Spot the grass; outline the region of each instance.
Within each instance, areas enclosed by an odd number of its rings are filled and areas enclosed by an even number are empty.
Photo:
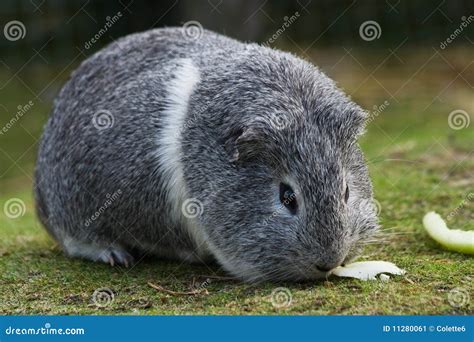
[[[363,314],[473,314],[472,304],[466,299],[459,308],[450,304],[448,296],[456,287],[473,299],[473,257],[445,251],[426,235],[420,221],[427,211],[434,210],[441,214],[452,228],[473,229],[474,216],[473,203],[465,199],[474,189],[473,126],[459,130],[450,129],[447,120],[447,113],[468,103],[473,99],[437,102],[427,110],[421,110],[427,105],[406,94],[373,119],[361,143],[368,161],[377,199],[381,205],[380,217],[385,236],[384,242],[369,244],[359,260],[388,260],[407,270],[407,275],[394,277],[387,283],[378,281],[366,282],[353,279],[331,279],[317,282],[250,285],[227,279],[207,279],[209,275],[227,276],[220,268],[214,265],[200,266],[150,259],[143,260],[131,269],[103,265],[65,257],[39,224],[34,214],[30,180],[36,146],[35,142],[46,116],[49,102],[35,104],[31,113],[27,115],[4,136],[0,136],[1,149],[0,206],[13,197],[21,199],[26,207],[24,215],[14,219],[7,217],[4,211],[0,212],[0,314],[279,314]],[[279,308],[272,305],[272,291],[278,287],[287,287],[292,298],[291,305]],[[15,83],[5,89],[8,109],[26,101],[20,94],[20,84]],[[102,288],[110,289],[114,295],[113,301],[103,306],[95,305],[93,293]],[[149,287],[149,282],[177,291],[188,291],[198,286],[201,294],[175,296]],[[361,93],[352,95],[360,102],[383,103],[384,95],[379,94],[376,100],[370,100]],[[355,89],[350,80],[334,77],[350,88]],[[0,126],[10,117],[5,115]]]

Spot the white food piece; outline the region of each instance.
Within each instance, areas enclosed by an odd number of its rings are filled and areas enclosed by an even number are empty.
[[[340,266],[331,271],[331,274],[341,277],[349,277],[358,279],[363,280],[377,280],[376,276],[379,274],[387,273],[395,275],[402,275],[406,273],[406,271],[397,267],[396,265],[390,262],[382,261],[367,261],[363,262],[355,262],[344,266]],[[386,276],[380,279],[383,281],[387,281],[390,278]]]
[[[390,280],[390,276],[386,274],[382,274],[384,273],[380,274],[379,279],[383,282],[388,282]]]
[[[474,254],[474,231],[465,231],[454,229],[449,229],[440,215],[434,212],[428,212],[423,219],[423,224],[426,230],[431,237],[445,248],[454,251],[469,254]]]

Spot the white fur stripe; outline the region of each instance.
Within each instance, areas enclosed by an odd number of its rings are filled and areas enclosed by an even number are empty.
[[[194,221],[184,216],[181,210],[183,202],[188,198],[188,194],[183,173],[181,140],[182,130],[184,126],[188,111],[189,100],[197,83],[200,81],[200,74],[199,70],[190,59],[180,59],[174,74],[167,88],[167,96],[165,100],[165,108],[162,114],[163,125],[158,137],[158,161],[163,175],[164,185],[167,191],[167,197],[168,201],[172,207],[171,218],[177,224],[183,225],[187,229],[189,234],[194,240],[197,246],[205,247],[204,242],[205,239]]]

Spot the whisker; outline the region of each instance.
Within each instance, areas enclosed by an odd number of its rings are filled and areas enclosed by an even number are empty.
[[[373,234],[372,237],[385,237],[394,236],[409,235],[413,235],[413,233],[409,232],[386,232],[378,234]]]

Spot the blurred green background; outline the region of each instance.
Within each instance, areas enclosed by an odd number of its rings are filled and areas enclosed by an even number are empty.
[[[143,299],[155,305],[154,313],[196,312],[201,313],[267,313],[276,311],[266,299],[270,287],[255,289],[233,283],[209,287],[217,294],[209,298],[183,302],[178,299],[153,303],[155,293],[145,283],[157,276],[159,282],[179,290],[186,287],[193,272],[210,273],[209,269],[198,269],[179,264],[141,264],[129,272],[85,262],[65,259],[40,227],[35,218],[31,193],[31,178],[42,127],[46,121],[54,98],[72,70],[83,60],[110,42],[129,33],[165,26],[198,25],[243,40],[254,41],[292,52],[314,63],[332,78],[357,102],[370,112],[367,133],[360,141],[368,161],[377,199],[381,209],[380,216],[387,236],[378,244],[369,245],[364,257],[392,261],[409,270],[406,281],[390,284],[383,290],[376,284],[360,284],[356,280],[320,287],[321,296],[315,295],[311,287],[292,285],[291,289],[298,300],[288,313],[396,313],[472,313],[469,304],[458,307],[452,305],[445,299],[450,290],[459,287],[472,296],[472,258],[443,251],[424,234],[420,224],[422,216],[429,210],[438,210],[453,228],[472,229],[474,220],[472,196],[474,192],[474,19],[474,1],[271,1],[220,0],[198,1],[117,1],[1,0],[0,5],[1,23],[0,40],[0,207],[0,299],[9,304],[0,313],[63,312],[97,312],[88,305],[91,293],[105,283],[125,294],[103,312],[151,311],[128,303]],[[12,198],[19,198],[25,205],[24,214],[13,220],[5,214],[5,204]],[[92,279],[81,279],[86,269]],[[66,278],[69,286],[57,287]]]
[[[270,46],[291,51],[315,63],[369,111],[376,111],[386,100],[390,103],[380,116],[392,116],[402,113],[412,120],[428,124],[427,119],[430,115],[448,116],[451,111],[461,109],[472,115],[474,103],[473,96],[474,74],[473,56],[474,38],[474,1],[433,2],[427,1],[408,2],[394,1],[249,1],[241,0],[219,1],[99,1],[3,0],[0,4],[1,22],[4,30],[0,40],[0,128],[7,126],[7,132],[0,130],[0,180],[3,190],[10,185],[27,184],[33,167],[38,139],[54,98],[72,70],[85,58],[113,40],[126,34],[156,27],[182,25],[190,21],[198,21],[202,26],[240,39],[265,43],[276,36]],[[374,21],[380,26],[374,40],[363,39],[360,30],[364,23]],[[20,36],[8,40],[5,35],[8,22],[21,21]],[[11,125],[11,120],[31,101],[32,107]],[[455,137],[457,133],[446,125],[443,136]],[[403,120],[397,120],[402,134],[405,127]],[[95,43],[89,44],[93,37],[99,37]],[[121,15],[117,21],[113,19],[120,11]],[[445,41],[456,35],[450,44]]]
[[[126,34],[156,27],[182,25],[190,21],[198,21],[202,26],[242,40],[265,42],[276,36],[271,46],[287,50],[312,61],[333,78],[358,102],[371,112],[386,101],[390,103],[381,115],[394,115],[401,112],[422,123],[431,115],[442,115],[447,117],[452,110],[459,109],[472,113],[474,104],[473,94],[474,76],[473,54],[474,34],[474,1],[435,2],[365,1],[246,1],[242,0],[220,1],[99,1],[3,0],[0,4],[1,21],[4,31],[0,41],[0,128],[6,126],[8,132],[0,131],[0,183],[5,187],[6,180],[15,184],[27,182],[24,178],[31,174],[35,157],[37,141],[55,96],[73,69],[84,59],[111,41]],[[360,27],[367,21],[375,21],[379,25],[378,38],[366,41],[361,36]],[[19,38],[7,40],[5,36],[8,22],[19,21],[23,24]],[[11,125],[10,121],[31,101],[32,107]],[[446,125],[445,135],[455,137],[455,132]],[[94,36],[99,37],[94,44],[88,43]],[[404,127],[403,122],[399,122],[401,134]],[[121,15],[117,21],[113,19],[120,11]],[[445,41],[455,35],[451,44]]]

